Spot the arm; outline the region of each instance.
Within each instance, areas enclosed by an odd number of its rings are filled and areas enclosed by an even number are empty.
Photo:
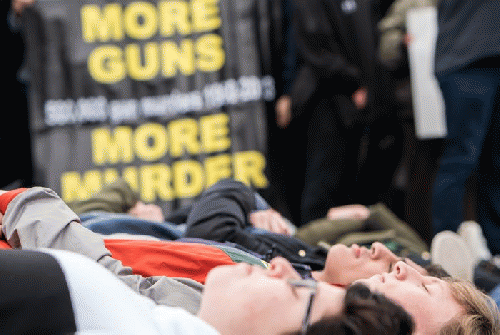
[[[185,233],[185,237],[190,237],[199,238],[223,242],[229,241],[238,244],[255,252],[262,254],[268,252],[271,246],[244,228],[250,225],[248,218],[251,212],[256,209],[255,198],[253,191],[243,184],[239,182],[231,180],[222,180],[217,183],[205,191],[200,198],[193,206],[187,220],[187,229]]]
[[[380,35],[379,52],[379,56],[382,62],[390,67],[394,67],[398,62],[402,61],[403,53],[403,48],[406,43],[405,39],[406,35],[406,19],[408,11],[413,8],[429,6],[435,6],[435,0],[397,0],[390,7],[385,17],[380,20],[378,24],[378,28]]]
[[[72,210],[79,215],[97,211],[101,212],[120,213],[125,213],[137,218],[157,222],[164,222],[165,220],[161,207],[154,204],[146,204],[139,200],[139,196],[124,179],[119,178],[113,182],[104,186],[100,191],[94,194],[87,200],[76,202],[70,205]]]
[[[275,210],[270,208],[270,209],[259,210],[254,212],[250,213],[249,218],[249,222],[253,227],[261,229],[278,234],[289,235],[293,235],[295,227],[292,226],[280,213]]]
[[[25,188],[20,188],[15,190],[9,191],[0,190],[0,239],[3,238],[2,221],[8,205],[17,195],[25,191],[27,189]]]
[[[56,193],[49,189],[39,187],[35,187],[18,194],[7,204],[2,226],[2,230],[9,244],[15,248],[31,249],[46,248],[65,250],[71,251],[86,256],[99,263],[105,267],[133,289],[141,294],[149,297],[159,304],[182,307],[192,313],[196,312],[199,307],[201,286],[192,281],[183,279],[178,280],[166,277],[150,277],[146,278],[133,274],[132,269],[124,266],[119,260],[112,258],[108,249],[106,248],[102,237],[81,226],[78,216],[62,201]]]
[[[114,213],[126,213],[136,206],[139,200],[138,193],[134,192],[126,181],[122,179],[119,179],[105,186],[99,191],[86,200],[73,203],[70,206],[73,211],[79,215],[95,211],[100,211]]]

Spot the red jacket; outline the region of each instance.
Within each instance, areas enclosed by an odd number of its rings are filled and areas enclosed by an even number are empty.
[[[105,246],[111,253],[112,257],[121,261],[123,265],[132,268],[134,274],[140,275],[144,277],[160,276],[190,278],[204,284],[207,275],[210,270],[217,266],[235,264],[235,263],[224,251],[216,247],[202,244],[165,241],[139,240],[113,239],[104,239]],[[10,201],[27,189],[18,189],[0,195],[0,213],[4,214]],[[9,249],[12,247],[4,240],[0,240],[0,249]]]

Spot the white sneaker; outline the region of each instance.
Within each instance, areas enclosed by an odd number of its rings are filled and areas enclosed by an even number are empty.
[[[482,260],[489,260],[492,258],[492,254],[488,248],[486,239],[479,224],[474,221],[466,221],[461,223],[458,229],[458,234],[462,237],[469,247],[472,252],[474,259],[476,265]]]
[[[446,272],[454,278],[466,280],[473,283],[475,265],[471,250],[461,236],[451,231],[442,231],[434,236],[431,243],[431,257],[432,263],[440,265]]]

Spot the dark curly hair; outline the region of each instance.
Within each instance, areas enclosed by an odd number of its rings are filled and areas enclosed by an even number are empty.
[[[328,334],[339,335],[411,335],[414,329],[414,323],[412,318],[403,308],[391,301],[381,294],[372,292],[368,287],[363,284],[358,283],[351,285],[348,289],[344,301],[344,309],[341,315],[327,317],[310,325],[306,335],[324,335]]]

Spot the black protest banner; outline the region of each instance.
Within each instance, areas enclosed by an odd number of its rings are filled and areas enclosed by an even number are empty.
[[[189,203],[206,188],[222,178],[234,178],[257,188],[267,188],[266,165],[266,102],[275,99],[274,80],[270,74],[268,0],[216,0],[116,1],[90,0],[70,1],[38,0],[23,17],[31,81],[30,92],[30,120],[33,137],[33,158],[37,184],[53,188],[69,203],[87,198],[106,184],[121,176],[140,194],[142,201],[160,203],[167,211]]]

